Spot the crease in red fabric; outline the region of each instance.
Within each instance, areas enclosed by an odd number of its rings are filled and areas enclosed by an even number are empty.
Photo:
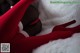
[[[17,30],[18,32],[17,27],[18,29],[18,24],[20,21],[25,12],[28,7],[34,0],[20,0],[17,4],[13,6],[14,7],[6,12],[6,13],[1,16],[0,17],[0,37],[1,35],[0,39],[3,39],[5,41],[4,39],[8,39],[8,38],[12,39],[12,38],[16,33]],[[2,38],[3,37],[5,38]]]

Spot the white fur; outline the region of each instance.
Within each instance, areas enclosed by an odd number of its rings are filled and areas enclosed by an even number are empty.
[[[40,18],[43,25],[43,31],[39,34],[42,35],[40,34],[45,34],[51,32],[51,29],[53,29],[53,26],[62,24],[68,22],[72,21],[70,20],[75,20],[78,22],[68,27],[73,27],[80,24],[80,4],[50,4],[50,1],[76,1],[80,2],[80,0],[41,0],[39,1],[40,5],[39,3]],[[43,45],[35,49],[34,49],[33,53],[80,53],[80,33],[76,33],[78,34],[74,34],[72,37],[65,39],[61,39],[53,41],[50,41],[50,42]]]
[[[70,21],[73,20],[77,20],[77,23],[74,25],[76,25],[80,24],[80,20],[79,22],[80,18],[80,4],[75,4],[77,3],[73,4],[58,4],[50,3],[50,1],[57,1],[55,0],[40,0],[40,7],[39,5],[40,8],[39,9],[41,13],[41,16],[43,16],[43,17],[40,17],[43,23],[45,22],[50,25],[51,24],[55,25],[59,25]],[[56,0],[59,1],[72,1],[72,0]],[[77,1],[80,2],[80,0],[74,0],[73,1]],[[43,14],[44,14],[45,15],[43,15]]]
[[[80,53],[80,33],[76,33],[78,34],[74,34],[72,37],[65,39],[61,39],[53,41],[50,41],[50,42],[39,47],[32,52],[35,53]]]
[[[41,33],[37,35],[39,35],[46,34],[51,32],[54,26],[62,24],[69,22],[73,20],[74,20],[78,21],[74,24],[70,26],[67,27],[73,27],[79,25],[80,25],[80,4],[74,3],[76,4],[53,4],[55,3],[51,4],[50,1],[76,1],[80,2],[80,0],[39,0],[39,6],[40,16],[39,17],[42,23],[42,25],[43,29]],[[44,32],[44,33],[43,34],[43,32]]]

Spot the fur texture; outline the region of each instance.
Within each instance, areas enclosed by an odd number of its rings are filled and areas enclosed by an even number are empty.
[[[35,53],[80,53],[80,33],[78,33],[74,34],[72,37],[65,39],[61,39],[53,41],[48,42],[50,43],[45,44],[40,47],[39,47],[32,52]]]
[[[39,35],[46,34],[51,32],[54,26],[59,25],[65,23],[66,23],[72,20],[76,20],[77,22],[74,24],[70,26],[67,27],[72,27],[76,26],[80,24],[80,4],[74,3],[76,4],[66,4],[68,3],[64,4],[55,4],[57,3],[53,4],[55,3],[50,3],[50,1],[54,1],[52,2],[59,1],[65,1],[63,2],[70,1],[76,1],[80,2],[80,0],[39,0],[39,6],[40,16],[39,16],[41,20],[42,24],[43,30]]]
[[[43,26],[43,31],[39,34],[45,34],[51,32],[51,31],[53,28],[53,26],[58,25],[65,23],[66,23],[72,20],[76,20],[77,22],[74,24],[70,26],[67,27],[73,27],[80,24],[80,4],[53,4],[55,3],[51,4],[50,1],[56,2],[54,1],[66,1],[64,2],[69,1],[76,1],[80,2],[80,0],[41,0],[38,2],[40,2],[39,6],[39,10],[41,14],[40,13],[40,18],[42,22]],[[50,42],[39,47],[32,52],[35,53],[80,53],[80,33],[76,33],[78,34],[74,34],[72,37],[65,39],[61,39],[53,41],[50,41]]]

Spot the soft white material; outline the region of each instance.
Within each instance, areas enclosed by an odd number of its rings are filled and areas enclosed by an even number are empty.
[[[76,33],[78,34],[74,34],[72,37],[65,39],[61,39],[53,41],[50,41],[50,42],[39,47],[32,52],[35,53],[80,53],[80,33]]]
[[[80,0],[39,0],[39,5],[40,17],[39,17],[41,20],[43,29],[41,33],[37,35],[39,35],[46,34],[51,32],[55,25],[59,25],[70,21],[75,19],[75,20],[78,22],[68,27],[73,27],[80,24],[80,4],[50,4],[50,1],[76,1],[80,2]],[[50,42],[43,45],[35,49],[34,49],[33,53],[80,53],[80,33],[76,33],[78,34],[74,34],[72,37],[65,39],[61,39],[53,41],[50,41]]]
[[[39,0],[39,5],[40,17],[39,17],[41,20],[43,27],[43,31],[39,34],[38,35],[50,33],[52,31],[53,27],[53,26],[62,24],[68,22],[73,21],[71,20],[76,20],[77,21],[76,24],[74,24],[68,27],[73,27],[80,24],[80,4],[74,3],[76,4],[56,4],[52,3],[51,5],[50,1],[54,1],[52,2],[57,1],[76,1],[80,2],[80,0]],[[46,33],[43,33],[44,32]]]
[[[23,24],[21,22],[18,24],[19,28],[19,32],[22,33],[25,37],[29,37],[29,34],[23,30]]]

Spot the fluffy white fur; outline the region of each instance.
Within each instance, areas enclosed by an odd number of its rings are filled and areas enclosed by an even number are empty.
[[[38,35],[50,33],[52,31],[53,27],[53,26],[62,24],[68,22],[73,21],[71,20],[75,20],[78,21],[74,24],[68,27],[73,27],[79,25],[80,23],[80,4],[74,3],[76,4],[53,4],[55,3],[51,4],[50,1],[54,1],[52,2],[57,1],[76,1],[80,2],[80,0],[39,0],[39,5],[40,17],[38,18],[40,18],[43,25],[43,31]],[[43,33],[44,32],[46,33]]]
[[[58,4],[50,3],[50,1],[54,1],[52,2],[57,1],[66,1],[64,2],[69,1],[76,1],[80,2],[80,0],[41,0],[40,1],[39,0],[40,4],[39,8],[40,7],[39,9],[42,15],[44,14],[45,17],[43,18],[44,17],[40,17],[44,24],[44,22],[47,22],[48,24],[52,24],[57,25],[65,23],[75,19],[76,20],[77,20],[76,26],[78,24],[80,24],[79,22],[80,18],[80,4],[74,3],[76,4],[61,4],[63,3]]]
[[[39,47],[32,52],[35,53],[80,53],[80,33],[76,33],[78,34],[74,34],[72,37],[65,39],[61,39],[53,41],[50,41],[50,42]]]
[[[53,27],[53,26],[62,24],[68,22],[72,20],[76,20],[77,22],[74,24],[68,27],[73,27],[77,25],[80,25],[80,4],[50,4],[50,1],[76,1],[80,2],[80,0],[39,0],[39,4],[40,18],[42,22],[43,26],[43,31],[39,34],[37,35],[46,34],[52,31]],[[61,39],[53,41],[50,41],[50,42],[39,47],[35,49],[34,49],[33,53],[80,53],[80,33],[76,33],[78,34],[74,34],[72,37],[65,39]]]

